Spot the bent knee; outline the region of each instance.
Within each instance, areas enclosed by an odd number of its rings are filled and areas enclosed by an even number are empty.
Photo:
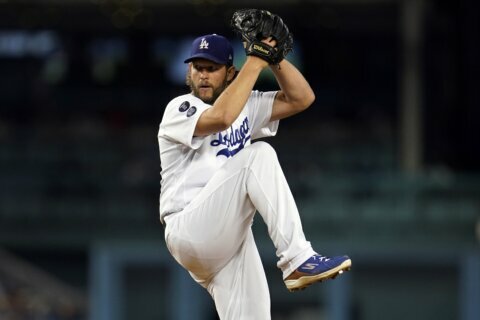
[[[261,154],[267,157],[275,157],[276,159],[277,155],[275,149],[269,144],[263,141],[259,141],[259,142],[252,143],[249,147],[254,149],[252,151],[256,153]]]

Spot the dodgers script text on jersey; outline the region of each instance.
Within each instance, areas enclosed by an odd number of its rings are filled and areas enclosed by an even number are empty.
[[[217,152],[217,156],[226,156],[227,158],[234,155],[244,148],[246,143],[250,139],[249,126],[249,120],[246,116],[239,128],[235,128],[232,126],[226,134],[219,131],[217,139],[211,141],[210,145],[215,147],[216,146],[223,145],[226,147]]]

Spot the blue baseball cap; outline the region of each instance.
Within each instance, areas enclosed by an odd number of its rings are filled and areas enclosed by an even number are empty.
[[[206,59],[212,61],[216,63],[230,66],[233,65],[233,49],[228,39],[220,35],[214,34],[207,35],[201,36],[195,39],[192,44],[190,57],[183,62],[187,63],[191,61],[196,58],[201,58]]]

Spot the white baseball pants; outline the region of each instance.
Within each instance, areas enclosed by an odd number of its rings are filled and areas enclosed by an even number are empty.
[[[219,169],[202,190],[183,211],[165,217],[166,226],[165,237],[168,249],[176,260],[189,271],[192,277],[210,293],[214,300],[217,311],[221,320],[262,320],[271,319],[269,290],[261,259],[252,234],[251,226],[256,209],[260,213],[268,228],[269,235],[273,242],[279,259],[277,265],[282,270],[284,279],[307,259],[315,253],[310,244],[305,238],[302,228],[298,210],[273,148],[265,142],[256,142],[247,147],[231,158]]]

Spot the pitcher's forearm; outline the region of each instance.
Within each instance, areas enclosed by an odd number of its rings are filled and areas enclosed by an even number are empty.
[[[304,109],[311,105],[315,98],[314,92],[305,78],[295,66],[285,59],[280,63],[280,67],[272,66],[271,69],[275,76],[282,92],[285,96],[285,100],[299,108]]]
[[[218,109],[224,120],[227,129],[239,115],[246,103],[257,80],[260,73],[266,65],[258,58],[252,57],[248,57],[246,62],[233,82],[227,87],[214,104],[212,109]]]

